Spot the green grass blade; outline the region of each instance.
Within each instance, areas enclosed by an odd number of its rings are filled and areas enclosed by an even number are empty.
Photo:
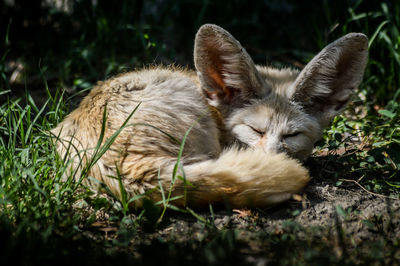
[[[381,31],[384,26],[390,21],[386,20],[384,21],[379,25],[370,39],[369,43],[368,44],[368,48],[369,50],[371,46],[374,42],[377,36]]]

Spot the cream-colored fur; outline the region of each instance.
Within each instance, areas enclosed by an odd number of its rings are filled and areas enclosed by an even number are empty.
[[[308,173],[297,159],[303,160],[309,156],[316,141],[320,138],[323,128],[343,109],[353,90],[360,83],[367,60],[367,39],[363,34],[355,33],[348,34],[325,48],[300,72],[289,69],[280,70],[255,65],[240,43],[219,26],[207,24],[200,28],[195,40],[194,59],[197,73],[173,67],[159,67],[127,73],[99,83],[70,115],[52,131],[60,155],[66,158],[70,169],[67,173],[77,179],[86,171],[88,175],[104,183],[114,194],[121,196],[117,176],[119,175],[130,197],[144,193],[155,202],[162,199],[161,191],[167,192],[171,189],[173,196],[186,195],[171,203],[177,205],[203,206],[211,203],[227,203],[234,207],[265,207],[287,200],[292,194],[300,192],[310,179]],[[105,154],[87,171],[87,166],[94,157],[102,129],[105,124],[103,144],[122,126],[136,107],[138,108]],[[189,129],[181,161],[177,163],[181,142]],[[141,207],[142,200],[133,201],[134,206]],[[173,185],[174,165],[178,165]],[[85,183],[96,186],[88,178]]]

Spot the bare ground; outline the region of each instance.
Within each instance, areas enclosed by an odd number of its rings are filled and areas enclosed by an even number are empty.
[[[337,186],[332,182],[313,179],[302,196],[268,210],[210,210],[198,212],[194,215],[171,212],[156,226],[152,223],[143,223],[138,226],[128,225],[120,227],[115,223],[110,222],[110,217],[102,211],[98,211],[98,218],[84,234],[101,242],[112,243],[110,250],[116,249],[133,258],[136,263],[149,265],[162,263],[167,265],[186,264],[211,264],[220,265],[245,264],[252,265],[285,264],[306,265],[323,263],[348,265],[359,264],[383,264],[400,265],[400,200],[367,192],[354,183],[350,182]],[[132,222],[138,217],[132,214]]]

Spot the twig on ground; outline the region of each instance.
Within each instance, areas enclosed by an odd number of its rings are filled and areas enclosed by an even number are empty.
[[[361,189],[370,194],[378,197],[391,199],[396,200],[398,199],[393,197],[383,195],[381,194],[375,193],[368,190],[359,183],[358,181],[349,179],[338,179],[341,181],[345,182],[349,182],[354,183],[360,187]],[[361,179],[362,178],[358,179],[361,180]]]

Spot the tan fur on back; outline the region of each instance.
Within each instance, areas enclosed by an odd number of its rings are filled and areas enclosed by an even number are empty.
[[[205,206],[210,203],[228,203],[234,207],[258,206],[265,207],[287,200],[294,193],[300,192],[310,179],[308,173],[296,158],[305,159],[311,152],[314,143],[320,136],[327,119],[309,112],[305,104],[294,101],[300,92],[304,94],[302,87],[296,87],[299,77],[306,79],[308,74],[289,69],[279,70],[254,65],[250,57],[235,39],[227,32],[215,25],[204,25],[196,36],[195,58],[196,72],[177,68],[157,67],[123,74],[97,84],[83,100],[78,108],[71,113],[52,132],[60,155],[67,158],[70,170],[66,174],[78,179],[95,154],[103,123],[105,127],[103,144],[120,128],[137,106],[136,111],[110,147],[87,174],[105,184],[117,196],[122,197],[117,177],[119,173],[129,197],[142,194],[155,201],[161,200],[161,190],[168,191],[171,187],[173,173],[183,138],[190,128],[176,176],[187,178],[188,184],[177,178],[172,190],[174,196],[187,195],[171,203],[177,205]],[[85,178],[85,183],[96,188],[96,183]],[[140,208],[143,201],[137,200],[132,204]],[[106,109],[106,121],[102,120]],[[342,97],[336,101],[341,104]],[[302,80],[301,85],[309,80]]]

